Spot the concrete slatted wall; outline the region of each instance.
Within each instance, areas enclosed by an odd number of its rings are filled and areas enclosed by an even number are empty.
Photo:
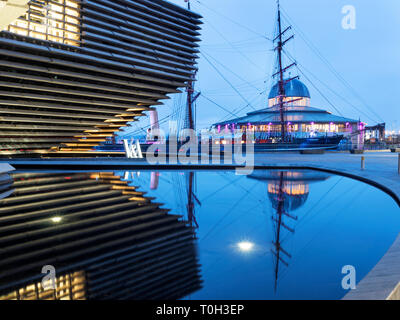
[[[57,43],[48,37],[44,40],[34,36],[32,32],[26,35],[11,28],[0,33],[0,156],[11,156],[55,153],[59,152],[72,153],[89,151],[153,107],[161,104],[168,94],[177,93],[193,75],[196,68],[201,16],[161,0],[60,0],[56,1],[31,1],[28,13],[20,22],[27,23],[35,16],[34,6],[62,3],[65,13],[76,11],[79,21],[76,46],[65,40]]]

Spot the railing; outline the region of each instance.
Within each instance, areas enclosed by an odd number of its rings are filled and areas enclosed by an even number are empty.
[[[367,144],[362,144],[364,145],[358,147],[356,144],[348,143],[349,142],[345,142],[340,144],[339,145],[338,150],[344,151],[349,150],[356,149],[360,148],[359,149],[371,151],[387,150],[389,149],[400,148],[400,144],[396,145],[387,144],[387,143]]]

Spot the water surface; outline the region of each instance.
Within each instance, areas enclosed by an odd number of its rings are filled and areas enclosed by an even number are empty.
[[[195,174],[195,194],[201,205],[196,202],[195,215],[202,277],[204,281],[203,288],[186,298],[193,299],[340,299],[348,292],[341,287],[343,265],[355,266],[357,283],[373,268],[395,240],[400,230],[400,209],[389,195],[367,184],[347,178],[313,171],[256,171],[252,176],[237,176],[231,172],[199,172]],[[148,191],[176,212],[185,212],[188,173],[160,172],[158,189]],[[142,173],[135,181],[151,181],[151,173]],[[277,250],[277,235],[281,249]],[[280,197],[283,204],[279,211]]]
[[[392,198],[385,193],[369,185],[348,178],[311,171],[291,171],[259,170],[248,176],[240,176],[231,171],[163,172],[19,172],[14,175],[14,193],[0,201],[0,243],[3,249],[0,253],[0,297],[17,299],[36,298],[52,294],[40,291],[41,269],[43,265],[53,265],[57,271],[57,282],[62,289],[57,289],[53,296],[59,299],[340,299],[348,292],[342,288],[342,267],[348,265],[355,266],[357,283],[372,269],[394,242],[400,230],[400,210]]]

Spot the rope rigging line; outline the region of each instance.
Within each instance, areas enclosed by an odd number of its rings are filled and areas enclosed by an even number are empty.
[[[254,40],[256,40],[260,38],[258,37],[252,37],[254,38],[250,38],[241,40],[234,41],[230,41],[231,43],[232,44],[236,46],[242,46],[244,47],[248,45],[249,44],[259,44],[260,42]],[[221,45],[220,43],[213,43],[209,44],[202,44],[202,46],[213,48],[225,47],[225,45]]]
[[[250,103],[235,87],[219,70],[207,57],[203,52],[200,52],[201,54],[205,59],[219,75],[226,81],[239,96],[247,103],[251,106],[253,110],[256,110]]]
[[[351,85],[333,66],[322,54],[314,44],[309,40],[305,34],[294,22],[289,16],[286,11],[282,7],[282,12],[284,13],[285,19],[287,19],[291,25],[293,25],[300,37],[305,43],[328,68],[333,74],[349,91],[353,93],[353,95],[359,99],[361,103],[367,107],[372,114],[377,117],[380,121],[385,122],[365,101],[356,91]],[[374,120],[373,121],[378,123],[378,121]]]
[[[247,193],[243,193],[245,194],[237,200],[232,206],[232,207],[228,209],[224,215],[218,220],[216,224],[211,227],[211,229],[199,240],[203,241],[209,237],[230,214],[232,214],[232,213],[237,206],[247,195]],[[252,191],[257,185],[255,184],[254,186],[250,188],[249,192],[253,192]]]
[[[336,210],[337,213],[336,213],[332,219],[325,224],[323,228],[322,228],[315,234],[314,235],[309,242],[296,253],[296,257],[293,257],[291,261],[291,265],[293,266],[296,262],[300,260],[302,256],[304,251],[306,251],[320,234],[325,231],[328,227],[332,225],[332,223],[337,217],[345,212],[344,208],[349,208],[354,203],[354,199],[353,198],[340,210]],[[364,186],[362,190],[358,192],[358,196],[365,192],[367,190],[368,186]],[[287,271],[283,272],[282,277],[286,277]],[[338,202],[334,202],[335,205]]]
[[[301,69],[297,66],[298,71],[303,75],[318,92],[336,111],[339,115],[343,116],[343,115],[335,105],[325,96],[322,92],[313,82]],[[288,58],[297,63],[291,55],[286,51],[284,51]]]
[[[223,34],[208,21],[204,18],[205,21],[222,39],[236,51],[246,60],[254,67],[258,70],[261,68],[250,59],[241,51],[226,38]]]
[[[242,24],[225,15],[218,12],[216,10],[209,7],[205,5],[205,4],[198,0],[195,1],[200,4],[202,6],[218,15],[228,20],[238,26],[242,28],[247,30],[247,31],[257,35],[262,38],[269,41],[271,41],[273,40],[264,35]]]
[[[374,122],[376,122],[376,120],[372,118],[366,113],[364,111],[357,107],[349,101],[344,97],[338,93],[334,90],[328,85],[320,79],[314,74],[306,68],[302,64],[298,63],[298,67],[299,69],[301,68],[304,70],[318,81],[323,85],[330,91],[346,103],[357,111],[362,114],[367,118],[373,121]]]
[[[203,50],[202,49],[202,53],[206,55],[213,60],[222,67],[224,68],[234,75],[239,79],[245,83],[249,86],[255,89],[260,92],[262,91],[250,82],[246,80],[242,77],[236,73],[231,69],[222,63],[220,62],[215,58],[208,53],[207,53]],[[237,89],[237,86],[236,87]]]
[[[340,177],[330,188],[330,189],[321,196],[307,212],[300,217],[295,227],[296,231],[298,231],[300,227],[305,223],[303,222],[307,222],[307,216],[311,215],[311,216],[319,213],[319,210],[315,210],[322,202],[331,192],[343,179],[343,177]],[[334,201],[329,204],[330,205],[335,203],[342,195],[346,194],[352,190],[348,189],[338,197],[336,197]],[[286,240],[287,237],[284,237],[283,240]]]
[[[318,92],[327,102],[340,116],[344,117],[342,113],[340,111],[326,96],[313,82],[300,68],[298,68],[299,72],[305,77]]]
[[[231,112],[235,113],[239,111],[239,110],[243,112],[249,105],[245,105],[247,106],[240,106],[236,108]],[[264,94],[265,94],[266,90],[263,91],[257,94],[255,98],[251,100],[251,103],[254,103],[258,98]],[[229,116],[226,116],[222,118],[217,122],[222,122],[227,120]]]
[[[265,80],[265,75],[264,77],[256,79],[252,81],[247,81],[247,83],[242,83],[234,84],[234,86],[238,89],[242,91],[254,91],[252,88],[257,89],[257,86],[261,86],[261,83],[264,88]],[[210,95],[228,95],[228,93],[231,93],[231,88],[224,87],[220,87],[220,88],[201,90],[201,92]],[[229,88],[229,91],[225,91],[228,90]]]
[[[238,115],[233,113],[229,110],[219,104],[206,96],[203,94],[199,97],[202,98],[203,98],[207,100],[220,108],[226,112],[234,116],[235,117],[239,117]]]

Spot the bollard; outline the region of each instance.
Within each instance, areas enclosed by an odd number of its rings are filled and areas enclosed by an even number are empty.
[[[361,158],[361,170],[365,170],[365,158],[363,155]]]
[[[398,173],[400,176],[400,152],[398,155]]]

